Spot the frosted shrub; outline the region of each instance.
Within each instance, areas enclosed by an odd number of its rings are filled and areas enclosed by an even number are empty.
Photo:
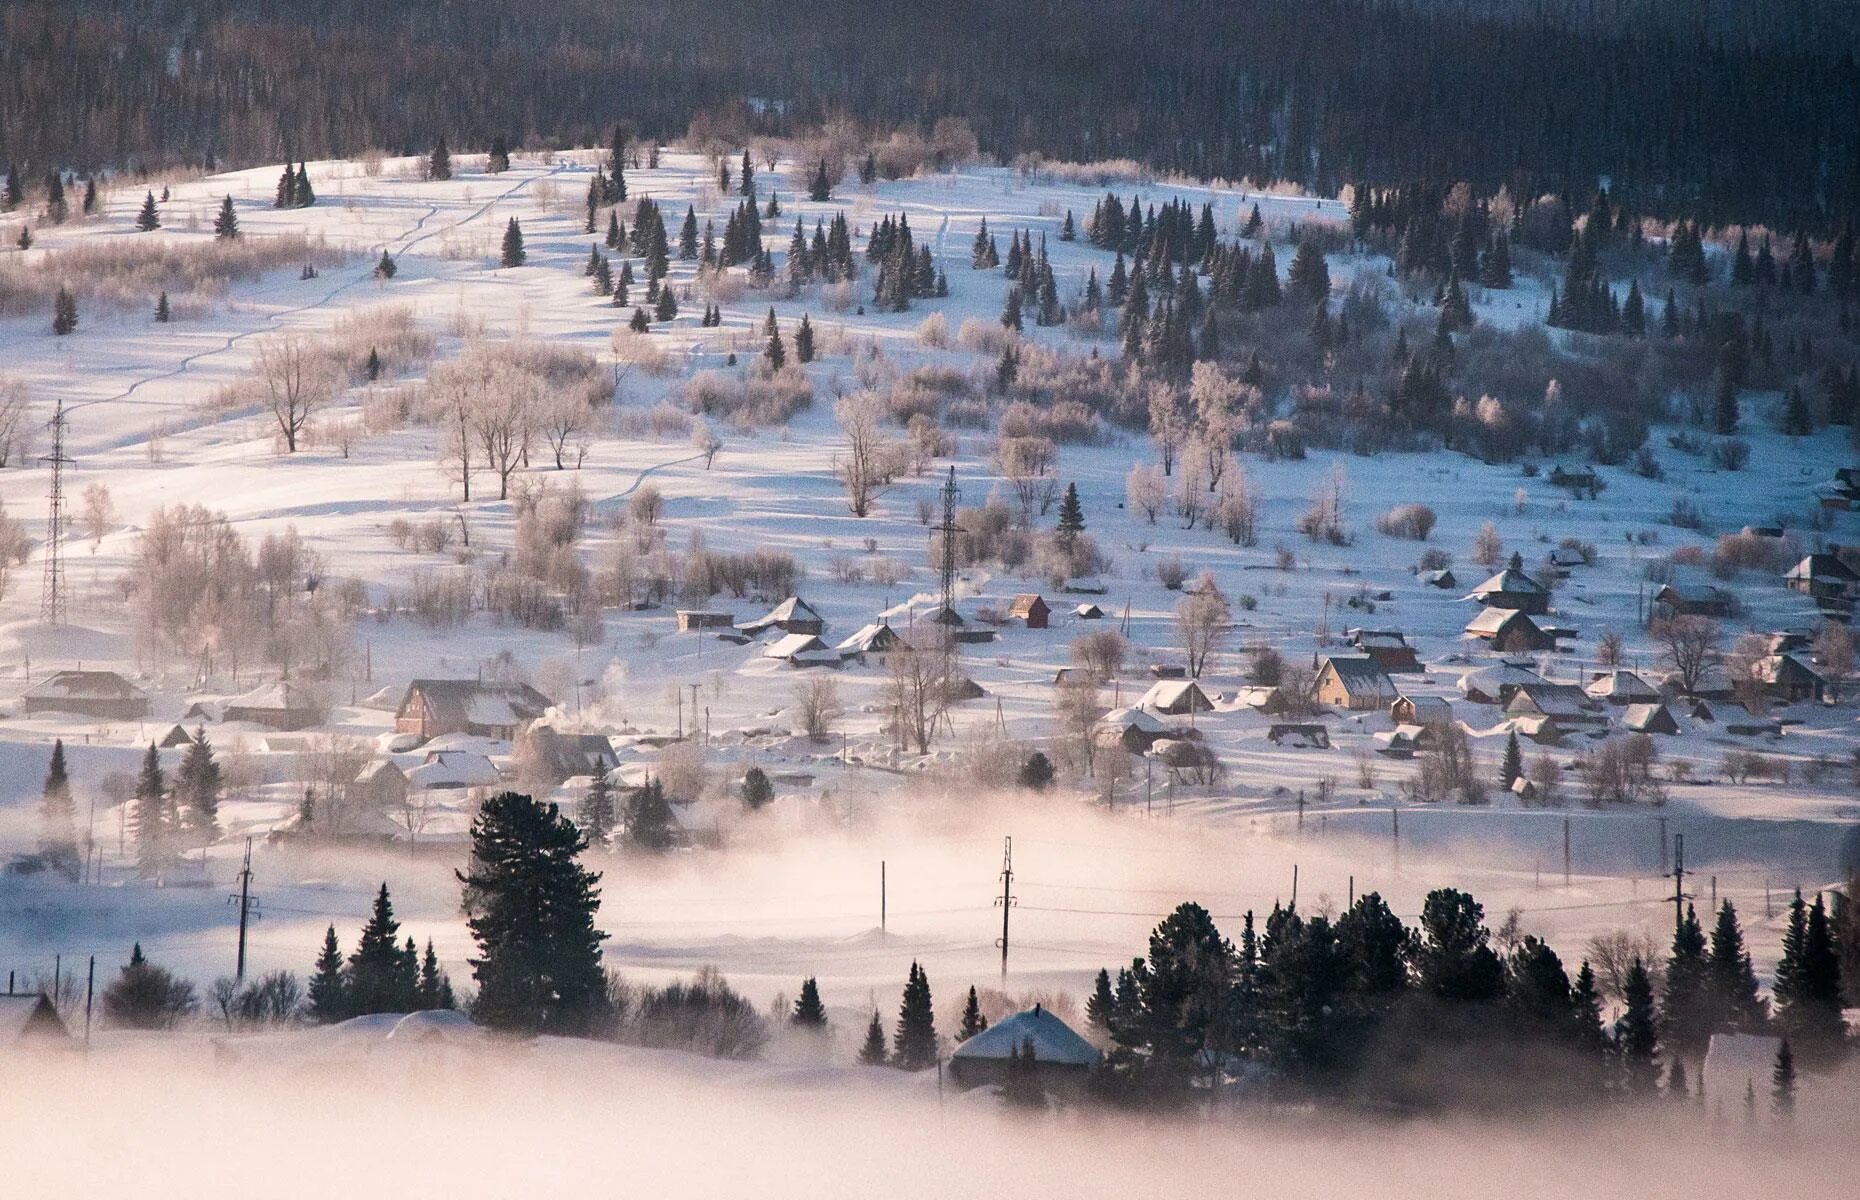
[[[940,312],[933,312],[918,324],[916,334],[918,343],[928,349],[943,350],[950,346],[950,333],[947,318]]]
[[[1378,532],[1391,537],[1419,541],[1426,541],[1437,520],[1435,511],[1425,504],[1408,503],[1395,506],[1377,517],[1375,524]]]
[[[1020,341],[1019,336],[992,320],[987,321],[971,317],[964,320],[958,330],[957,339],[959,345],[972,352],[998,358],[1004,350]]]

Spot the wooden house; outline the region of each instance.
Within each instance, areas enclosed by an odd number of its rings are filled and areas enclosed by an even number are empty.
[[[1521,557],[1514,553],[1510,565],[1481,583],[1464,598],[1477,601],[1489,608],[1514,610],[1534,615],[1542,615],[1548,612],[1551,592],[1545,586],[1522,571]]]
[[[1428,696],[1416,697],[1401,695],[1392,704],[1390,710],[1391,720],[1397,725],[1434,726],[1451,722],[1453,718],[1451,703],[1445,698]]]
[[[1416,673],[1424,671],[1412,646],[1408,644],[1404,633],[1394,630],[1351,629],[1345,632],[1348,643],[1373,660],[1387,673]]]
[[[789,634],[797,633],[819,635],[825,632],[826,622],[814,608],[797,596],[790,596],[762,617],[735,626],[745,634],[755,635],[774,630]]]
[[[1315,681],[1314,695],[1318,703],[1337,708],[1359,711],[1379,710],[1392,704],[1398,694],[1396,686],[1374,658],[1350,656],[1324,656]]]
[[[283,732],[288,732],[312,728],[321,723],[324,707],[318,700],[298,684],[286,680],[262,686],[246,694],[226,701],[222,709],[223,720],[230,722],[246,722]]]
[[[831,665],[837,666],[842,661],[838,652],[827,647],[820,637],[813,633],[796,632],[787,634],[765,647],[762,653],[762,657],[781,661],[796,667]]]
[[[74,714],[104,720],[137,720],[147,715],[149,704],[147,693],[115,672],[102,670],[61,670],[47,676],[27,689],[22,698],[22,709],[27,715],[53,712]]]
[[[408,776],[393,760],[383,758],[372,760],[363,765],[346,789],[347,799],[358,801],[380,812],[393,812],[405,803],[409,790]]]
[[[513,742],[534,721],[551,708],[553,701],[526,683],[454,679],[413,679],[396,712],[395,732],[411,734],[424,741],[447,734],[468,734]]]
[[[1029,629],[1048,629],[1051,610],[1042,596],[1032,593],[1024,593],[1015,595],[1008,611],[1008,617],[1013,620],[1019,620]]]
[[[1772,699],[1785,703],[1824,699],[1826,686],[1825,679],[1817,672],[1792,654],[1777,654],[1767,656],[1756,663],[1754,673]]]
[[[1812,553],[1805,556],[1784,574],[1785,585],[1796,592],[1816,598],[1838,599],[1847,597],[1856,583],[1860,583],[1860,577],[1837,553]]]
[[[882,663],[892,652],[910,652],[912,648],[888,623],[880,622],[866,625],[836,645],[835,650],[843,660],[852,659],[864,664],[873,659]]]
[[[1542,678],[1537,672],[1519,664],[1507,662],[1477,669],[1462,676],[1457,685],[1462,694],[1470,701],[1477,704],[1502,705],[1509,701],[1513,692],[1522,684],[1542,682]]]
[[[1709,617],[1719,619],[1729,618],[1735,612],[1735,597],[1725,589],[1701,582],[1675,580],[1664,585],[1654,594],[1653,603],[1656,615],[1669,617],[1685,615]]]
[[[1509,653],[1556,650],[1556,638],[1537,624],[1525,610],[1516,608],[1487,607],[1465,626],[1465,635],[1488,642],[1494,650]]]
[[[1153,685],[1138,702],[1137,706],[1154,713],[1170,715],[1182,715],[1213,710],[1213,703],[1194,680],[1162,680]]]
[[[1656,703],[1662,698],[1659,690],[1636,673],[1621,668],[1597,674],[1584,690],[1593,699],[1616,706]]]
[[[1629,732],[1665,735],[1676,735],[1681,732],[1676,719],[1664,702],[1630,704],[1624,712],[1623,725]]]

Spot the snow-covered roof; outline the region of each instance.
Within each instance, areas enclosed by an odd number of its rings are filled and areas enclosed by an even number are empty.
[[[1534,671],[1508,663],[1500,663],[1470,671],[1459,679],[1456,686],[1464,694],[1478,693],[1495,697],[1503,687],[1542,682],[1542,677]]]
[[[1812,553],[1805,556],[1785,573],[1784,578],[1791,581],[1812,579],[1825,581],[1848,582],[1860,581],[1860,576],[1836,555],[1827,553]]]
[[[1019,1052],[1027,1042],[1031,1042],[1037,1063],[1092,1067],[1100,1061],[1100,1053],[1060,1019],[1036,1004],[1033,1008],[1007,1017],[960,1044],[951,1055],[956,1059],[1005,1061],[1012,1053]]]
[[[1465,599],[1482,599],[1488,593],[1525,594],[1548,594],[1548,589],[1520,570],[1507,567],[1489,578],[1475,588]]]
[[[104,700],[112,701],[146,699],[146,692],[115,672],[98,670],[61,670],[46,677],[29,688],[24,694],[27,699],[44,701],[71,700],[93,701]]]
[[[1660,694],[1657,689],[1633,672],[1625,670],[1613,670],[1599,676],[1588,684],[1585,690],[1590,696],[1600,699],[1658,700]]]
[[[1167,711],[1186,704],[1205,711],[1212,708],[1211,702],[1195,680],[1165,680],[1155,683],[1138,702],[1137,706],[1154,711],[1158,710]]]
[[[489,759],[480,754],[458,751],[442,751],[428,755],[427,761],[407,772],[408,782],[413,789],[433,789],[464,788],[495,785],[501,781],[501,777]]]
[[[225,710],[246,710],[270,712],[302,712],[314,710],[317,704],[298,687],[289,681],[281,680],[262,685],[243,695],[225,701]]]
[[[1509,624],[1515,620],[1520,620],[1535,625],[1531,618],[1521,610],[1497,607],[1486,607],[1465,625],[1465,632],[1472,635],[1489,637],[1498,635]]]
[[[1169,728],[1152,713],[1140,707],[1124,707],[1111,710],[1097,721],[1099,728],[1123,730],[1134,729],[1142,733],[1159,734],[1166,733]]]
[[[1663,713],[1666,721],[1671,721],[1676,729],[1677,725],[1665,703],[1638,703],[1627,706],[1623,718],[1624,727],[1633,732],[1645,732],[1659,724],[1666,724],[1661,719]]]
[[[783,660],[794,660],[812,652],[823,651],[827,648],[817,635],[804,633],[791,633],[785,635],[765,648],[762,657]]]
[[[1348,692],[1355,694],[1373,694],[1394,698],[1396,690],[1392,680],[1378,662],[1372,658],[1353,656],[1325,656],[1323,666],[1331,669]]]
[[[887,623],[868,623],[836,645],[836,649],[843,655],[850,655],[866,653],[881,653],[896,649],[909,649],[903,638]]]
[[[1592,716],[1587,694],[1575,684],[1539,682],[1522,684],[1507,703],[1507,711],[1522,714],[1534,712],[1553,717],[1586,718]]]
[[[736,627],[746,632],[756,632],[776,626],[783,626],[791,622],[800,621],[816,623],[824,626],[824,622],[817,610],[797,596],[790,596],[777,605],[761,618],[740,624]]]
[[[1434,696],[1411,696],[1403,695],[1398,697],[1398,701],[1407,701],[1413,708],[1415,717],[1419,723],[1424,724],[1450,720],[1452,715],[1451,703],[1445,698]]]

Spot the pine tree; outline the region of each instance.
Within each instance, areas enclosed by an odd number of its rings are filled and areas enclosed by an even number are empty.
[[[662,286],[659,290],[654,316],[660,323],[667,322],[675,319],[679,312],[673,289],[669,286]]]
[[[1688,905],[1684,915],[1677,923],[1662,988],[1662,1040],[1669,1057],[1676,1061],[1683,1057],[1701,1055],[1713,1029],[1714,1007],[1709,975],[1705,937],[1693,907]]]
[[[510,166],[510,155],[507,140],[500,135],[493,138],[487,158],[487,173],[495,175],[508,171]]]
[[[1069,546],[1086,528],[1084,515],[1075,483],[1069,481],[1060,503],[1057,522],[1057,534],[1061,543]]]
[[[815,355],[815,336],[808,314],[804,313],[795,336],[795,349],[797,361],[803,364],[813,362]]]
[[[817,204],[830,201],[832,184],[829,177],[826,164],[823,157],[819,162],[810,184],[809,199]]]
[[[392,280],[398,272],[397,263],[387,250],[383,249],[381,256],[376,265],[373,274],[376,279],[384,281]]]
[[[371,346],[370,352],[364,364],[364,374],[367,381],[372,383],[380,380],[383,368],[382,360],[377,348]]]
[[[623,245],[623,231],[616,211],[609,214],[610,218],[605,240],[606,247],[611,250],[620,250]]]
[[[1729,372],[1720,372],[1714,408],[1713,427],[1715,433],[1725,437],[1736,432],[1740,418],[1740,408],[1735,380]]]
[[[1070,242],[1076,240],[1077,233],[1072,210],[1067,209],[1059,235],[1061,241]]]
[[[617,816],[613,790],[605,771],[597,770],[593,775],[586,793],[577,810],[580,826],[591,845],[603,845],[613,830]]]
[[[137,230],[143,232],[151,232],[161,228],[161,222],[153,191],[145,193],[145,200],[139,211],[136,223]]]
[[[55,335],[64,336],[74,333],[78,325],[78,311],[75,297],[69,288],[61,285],[55,295],[52,328]]]
[[[353,1015],[348,1008],[346,983],[343,970],[343,960],[333,923],[328,928],[307,987],[310,1015],[318,1024],[328,1024],[344,1020]]]
[[[522,231],[517,217],[509,218],[502,242],[500,262],[504,268],[522,267],[527,262]]]
[[[772,370],[778,371],[785,367],[787,358],[779,327],[769,332],[764,352],[764,358]]]
[[[972,985],[969,989],[957,1036],[959,1042],[968,1040],[988,1027],[988,1022],[980,1009],[977,989]]]
[[[40,811],[41,825],[39,853],[46,866],[69,878],[77,878],[80,862],[75,831],[75,807],[72,796],[63,744],[60,739],[55,741],[42,791]]]
[[[448,975],[439,965],[433,943],[429,938],[421,963],[419,979],[415,996],[417,1010],[423,1011],[450,1010],[456,1008],[456,1001]]]
[[[1314,239],[1306,238],[1299,243],[1289,270],[1287,289],[1309,302],[1321,301],[1328,296],[1330,289],[1330,278],[1324,255]]]
[[[644,309],[636,306],[629,322],[629,328],[636,333],[646,333],[650,327],[650,321]]]
[[[1050,759],[1042,752],[1034,751],[1023,763],[1017,775],[1016,785],[1021,788],[1036,791],[1043,791],[1053,783],[1056,774]]]
[[[1625,1088],[1632,1094],[1645,1095],[1652,1093],[1658,1086],[1657,1052],[1658,1048],[1658,1033],[1651,980],[1641,960],[1636,958],[1630,967],[1623,985],[1625,1012],[1616,1025],[1615,1037],[1616,1049],[1623,1068]]]
[[[1710,983],[1717,1022],[1734,1030],[1749,1032],[1761,1029],[1767,1022],[1766,1006],[1759,994],[1759,986],[1733,904],[1728,898],[1721,904],[1711,938],[1709,964]]]
[[[596,295],[603,296],[611,296],[614,287],[610,265],[608,260],[603,256],[598,259],[593,276],[593,289]]]
[[[757,811],[773,801],[774,795],[773,787],[765,771],[757,766],[752,766],[746,771],[740,786],[739,795],[743,807],[750,811]]]
[[[225,196],[214,221],[213,228],[216,238],[222,240],[234,240],[240,236],[239,222],[230,195]]]
[[[187,747],[176,777],[177,802],[182,811],[184,827],[190,840],[197,845],[210,844],[218,839],[217,805],[222,783],[222,771],[215,758],[203,726],[199,726]]]
[[[1780,423],[1781,431],[1789,436],[1799,437],[1811,434],[1814,429],[1813,419],[1803,393],[1799,385],[1792,385],[1786,393],[1784,407]]]
[[[441,136],[437,138],[430,153],[427,174],[429,179],[435,181],[449,181],[452,177],[452,168],[450,156],[445,139]]]
[[[751,152],[746,148],[742,155],[740,167],[740,186],[741,196],[752,199],[756,196],[755,174]]]
[[[16,164],[9,166],[3,186],[0,186],[0,212],[14,212],[24,203],[23,187]]]
[[[154,318],[157,323],[169,323],[171,319],[171,311],[168,294],[164,291],[160,293],[154,313]]]
[[[370,917],[363,928],[356,948],[346,961],[345,974],[349,1011],[357,1016],[379,1013],[402,1013],[414,1010],[416,978],[407,968],[403,951],[398,943],[399,924],[395,918],[387,885],[383,883],[379,888]]]
[[[1776,971],[1774,985],[1778,1024],[1809,1061],[1820,1062],[1830,1056],[1841,1040],[1843,1031],[1840,968],[1822,898],[1818,895],[1812,907],[1806,904],[1798,890],[1794,897],[1783,942],[1783,954]]]
[[[626,807],[625,832],[629,841],[637,848],[650,851],[662,851],[670,848],[673,840],[672,824],[673,816],[659,780],[651,779],[629,797]]]
[[[61,172],[54,171],[49,175],[47,183],[47,200],[45,212],[46,219],[55,225],[63,224],[68,218],[69,211]]]
[[[791,1024],[799,1028],[813,1030],[824,1029],[828,1023],[826,1012],[820,998],[816,979],[810,975],[803,981],[790,1018]]]
[[[1093,992],[1086,1005],[1086,1012],[1089,1024],[1103,1033],[1109,1033],[1115,1009],[1115,999],[1108,970],[1101,968],[1095,980]]]
[[[888,1060],[887,1045],[879,1013],[874,1011],[863,1043],[859,1052],[857,1061],[862,1065],[871,1066],[885,1065]]]
[[[584,869],[578,860],[587,845],[582,833],[551,804],[540,804],[526,796],[505,792],[486,800],[473,824],[470,874],[460,873],[468,919],[480,956],[470,961],[479,988],[472,1015],[482,1025],[513,1032],[581,1035],[596,1027],[609,1009],[599,943],[607,936],[593,925],[599,905],[599,874]]]
[[[307,162],[300,162],[296,177],[292,203],[292,207],[299,208],[313,207],[316,202],[316,195],[308,174]]]
[[[1523,773],[1522,751],[1515,726],[1509,733],[1501,762],[1500,775],[1501,786],[1509,792]]]
[[[1772,1071],[1772,1102],[1774,1111],[1778,1117],[1786,1120],[1793,1115],[1795,1101],[1796,1073],[1794,1058],[1789,1039],[1785,1037],[1779,1047]]]
[[[926,974],[914,960],[902,997],[893,1042],[893,1061],[900,1069],[910,1071],[920,1070],[935,1065],[938,1055],[930,986]]]
[[[1021,289],[1017,286],[1008,289],[1003,311],[1000,320],[1004,328],[1018,332],[1023,329],[1022,303]]]
[[[157,877],[171,865],[173,829],[170,799],[157,748],[149,743],[134,791],[134,824],[139,872],[145,877]]]

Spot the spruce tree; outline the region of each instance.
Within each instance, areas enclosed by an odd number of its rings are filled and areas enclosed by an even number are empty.
[[[1108,970],[1101,968],[1094,983],[1093,992],[1086,1005],[1086,1014],[1090,1025],[1104,1033],[1109,1033],[1115,1009],[1115,999]]]
[[[137,230],[143,232],[151,232],[161,228],[159,213],[153,193],[150,191],[145,194],[145,200],[139,211],[136,223]]]
[[[1018,332],[1022,330],[1024,326],[1022,311],[1023,301],[1021,289],[1016,285],[1008,289],[1004,306],[1000,321],[1004,328]]]
[[[182,811],[183,823],[190,841],[197,845],[210,844],[218,839],[217,804],[223,780],[221,768],[214,758],[211,746],[203,727],[199,726],[187,747],[176,776],[177,802]]]
[[[1736,432],[1740,418],[1740,408],[1735,380],[1729,372],[1720,372],[1714,405],[1713,426],[1714,432],[1722,436],[1727,436]]]
[[[988,1022],[980,1009],[977,989],[972,985],[969,989],[957,1036],[959,1042],[968,1040],[988,1027]]]
[[[318,1024],[328,1024],[347,1019],[352,1014],[347,1007],[347,990],[343,968],[344,962],[333,923],[328,928],[307,987],[310,1015]]]
[[[471,962],[478,989],[472,1017],[491,1028],[530,1034],[586,1035],[604,1019],[609,1008],[599,943],[607,937],[593,925],[599,905],[599,874],[584,869],[578,859],[587,846],[584,836],[553,804],[541,804],[518,793],[504,792],[486,800],[473,824],[470,873],[460,873],[469,925],[480,952]]]
[[[650,321],[644,309],[636,306],[629,322],[629,328],[636,333],[646,333],[650,328]]]
[[[1616,1051],[1624,1073],[1624,1086],[1630,1094],[1645,1096],[1656,1090],[1658,1085],[1658,1031],[1651,980],[1642,961],[1636,957],[1626,975],[1623,987],[1625,1011],[1616,1024],[1615,1037]]]
[[[14,212],[24,203],[23,187],[16,164],[9,166],[3,186],[0,186],[0,212]]]
[[[54,170],[49,176],[47,182],[47,200],[45,212],[46,219],[55,225],[63,224],[68,218],[69,211],[62,174]]]
[[[1324,256],[1314,239],[1306,238],[1300,242],[1294,254],[1287,281],[1288,290],[1309,302],[1317,302],[1327,297],[1330,289],[1330,278]]]
[[[388,251],[384,248],[373,272],[373,277],[384,282],[391,280],[396,276],[398,269],[397,263]]]
[[[751,152],[746,148],[742,155],[740,169],[740,188],[742,196],[752,199],[756,196],[755,173]]]
[[[39,852],[47,868],[71,878],[78,876],[80,862],[75,831],[75,811],[62,739],[55,741],[42,791],[40,811],[41,825]]]
[[[739,795],[744,808],[750,811],[756,811],[764,807],[774,799],[773,787],[765,771],[758,766],[752,766],[746,771],[740,787]]]
[[[893,1042],[893,1064],[906,1071],[922,1070],[936,1064],[938,1054],[930,985],[920,965],[913,961],[902,997]]]
[[[1843,998],[1839,963],[1822,897],[1818,894],[1812,906],[1806,905],[1798,889],[1793,901],[1774,986],[1778,1023],[1808,1062],[1819,1063],[1831,1057],[1841,1042],[1844,1029],[1842,1015]]]
[[[145,754],[134,791],[134,830],[137,847],[138,870],[145,878],[159,877],[172,863],[173,824],[171,820],[171,804],[158,750],[151,742]]]
[[[526,264],[526,255],[522,231],[517,218],[513,216],[508,221],[502,241],[500,261],[502,267],[509,268],[520,267]]]
[[[1022,763],[1016,779],[1016,785],[1027,790],[1042,791],[1051,786],[1055,778],[1056,773],[1051,761],[1043,752],[1035,751]]]
[[[1676,1061],[1682,1057],[1702,1055],[1714,1026],[1714,1008],[1704,934],[1692,905],[1688,905],[1684,915],[1677,923],[1662,988],[1662,1040],[1669,1057]]]
[[[809,196],[810,201],[818,203],[828,202],[831,198],[831,190],[832,184],[828,174],[824,158],[819,161],[810,185]]]
[[[154,313],[154,318],[157,323],[169,323],[171,319],[171,310],[168,295],[164,290],[158,298]]]
[[[379,382],[383,369],[383,363],[377,347],[371,347],[368,357],[364,364],[364,377],[369,382]]]
[[[347,961],[345,974],[349,1011],[357,1016],[379,1013],[402,1013],[414,1010],[416,979],[408,967],[398,940],[399,923],[394,916],[388,888],[385,882],[379,888],[370,917],[363,927],[356,948]]]
[[[53,333],[58,336],[66,336],[76,331],[79,322],[78,311],[75,297],[68,287],[61,285],[55,295],[52,328]]]
[[[605,772],[597,769],[577,810],[578,823],[592,846],[604,845],[614,828],[617,815],[613,789]]]
[[[1523,774],[1522,750],[1515,726],[1509,733],[1501,761],[1500,776],[1501,785],[1506,791],[1510,791],[1515,783]]]
[[[1759,986],[1733,904],[1727,898],[1720,907],[1710,941],[1709,974],[1717,1022],[1737,1031],[1750,1032],[1760,1030],[1767,1022],[1767,1008],[1759,993]]]
[[[626,805],[625,830],[628,841],[636,848],[655,852],[669,849],[673,841],[673,815],[664,794],[662,783],[656,779],[650,779],[644,786],[635,790]]]
[[[433,942],[429,939],[421,962],[419,978],[415,997],[417,1009],[423,1011],[450,1010],[456,1008],[456,1001],[448,974],[439,966]]]
[[[1068,547],[1086,528],[1085,519],[1075,483],[1069,481],[1060,503],[1056,527],[1059,540]]]
[[[216,238],[222,240],[234,240],[240,236],[239,222],[230,195],[226,195],[215,219],[213,227]]]
[[[292,207],[303,208],[314,206],[317,198],[308,174],[307,162],[300,162],[294,189]]]
[[[828,1023],[826,1012],[820,998],[816,979],[812,975],[803,981],[791,1015],[791,1024],[799,1028],[815,1030],[824,1029]]]
[[[500,135],[493,138],[487,158],[487,174],[501,174],[510,168],[510,155],[507,140]]]
[[[808,314],[804,313],[795,336],[795,354],[798,362],[804,364],[812,362],[815,356],[815,337]]]
[[[452,166],[449,152],[444,136],[436,139],[430,154],[427,173],[429,179],[435,181],[449,181],[452,177]]]
[[[879,1013],[874,1010],[857,1060],[861,1065],[872,1066],[884,1065],[888,1062],[887,1045]]]
[[[786,364],[786,352],[779,328],[775,328],[768,335],[764,353],[764,359],[772,370],[780,371]]]

